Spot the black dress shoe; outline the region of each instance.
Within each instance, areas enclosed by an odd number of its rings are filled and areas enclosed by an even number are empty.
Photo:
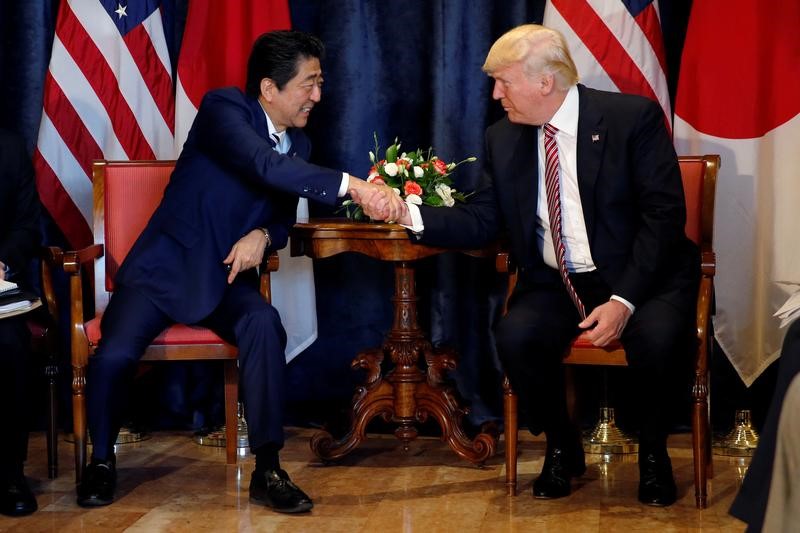
[[[533,483],[533,497],[541,499],[550,499],[568,496],[571,491],[571,478],[583,475],[586,470],[584,453],[580,440],[570,448],[548,447],[542,471],[538,478]]]
[[[310,511],[313,506],[311,499],[298,487],[290,480],[288,474],[281,469],[262,472],[253,471],[249,488],[250,501],[262,504],[276,511],[284,513],[298,513]]]
[[[86,507],[93,507],[109,505],[113,502],[116,485],[115,460],[101,461],[93,459],[84,469],[81,482],[77,489],[77,502],[79,506]]]
[[[22,474],[17,474],[9,477],[2,485],[0,495],[0,513],[9,516],[17,517],[28,515],[36,511],[38,507],[35,498]]]
[[[647,453],[639,456],[640,480],[638,498],[640,502],[649,505],[662,507],[672,505],[676,500],[677,491],[670,460],[666,453],[659,454],[655,453]]]

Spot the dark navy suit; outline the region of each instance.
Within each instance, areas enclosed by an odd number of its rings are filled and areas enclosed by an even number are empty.
[[[638,402],[651,414],[643,420],[644,437],[660,441],[665,435],[662,418],[669,390],[677,389],[664,373],[686,359],[694,321],[699,262],[697,249],[685,235],[685,202],[677,158],[659,106],[646,98],[594,90],[579,85],[579,114],[577,136],[577,179],[591,254],[597,269],[591,273],[570,275],[588,311],[617,294],[637,307],[621,337],[631,366],[640,376],[634,381]],[[577,334],[580,318],[556,270],[545,264],[537,244],[538,160],[538,127],[510,123],[506,117],[490,127],[486,135],[486,171],[484,184],[466,204],[450,209],[421,207],[425,230],[418,240],[428,244],[475,248],[504,234],[520,273],[517,288],[510,301],[508,315],[494,328],[498,352],[517,394],[529,427],[534,431],[547,430],[564,418],[563,410],[550,407],[563,405],[560,359],[569,342]]]
[[[145,348],[169,323],[203,324],[239,347],[241,395],[250,432],[250,444],[253,449],[267,443],[282,445],[285,333],[276,310],[259,296],[255,271],[240,273],[230,286],[222,261],[240,238],[259,226],[269,229],[273,249],[285,247],[299,196],[331,205],[335,204],[343,174],[306,163],[311,144],[301,130],[289,129],[292,146],[287,156],[277,153],[268,139],[267,119],[258,101],[233,88],[211,91],[205,96],[159,207],[124,261],[116,277],[116,288],[102,321],[102,339],[95,356],[91,358],[87,383],[89,425],[96,459],[107,459],[121,423],[122,410],[135,367]]]

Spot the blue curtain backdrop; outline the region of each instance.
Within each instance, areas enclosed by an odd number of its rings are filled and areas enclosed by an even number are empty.
[[[367,154],[373,145],[373,131],[384,147],[397,136],[407,149],[432,146],[443,159],[459,159],[472,155],[483,158],[483,129],[503,114],[491,97],[491,84],[479,69],[493,40],[516,24],[541,21],[545,0],[434,0],[430,1],[290,0],[293,27],[320,35],[328,50],[323,66],[326,81],[322,103],[315,109],[307,130],[314,143],[313,161],[365,176],[370,165]],[[345,411],[361,376],[349,370],[349,363],[360,349],[379,345],[392,322],[391,301],[393,278],[391,266],[358,255],[344,255],[316,262],[319,339],[289,366],[291,421],[298,423],[321,423]],[[471,423],[476,424],[499,415],[499,372],[489,331],[504,289],[488,262],[448,254],[419,263],[420,322],[435,343],[457,347],[461,357],[458,370],[452,376],[467,404],[472,407]],[[31,151],[35,145],[40,117],[43,81],[50,55],[59,0],[0,1],[0,126],[23,134]],[[151,382],[164,383],[162,403],[175,415],[171,421],[195,419],[198,411],[208,417],[219,373],[166,364],[163,373]],[[661,1],[662,24],[667,46],[670,88],[675,86],[690,0]],[[175,66],[189,0],[165,0],[163,12],[168,45]],[[468,191],[476,184],[480,162],[459,168],[456,187]],[[48,243],[64,243],[53,224],[45,221]],[[69,395],[68,379],[63,379],[65,401]],[[61,376],[70,375],[66,359]],[[312,215],[331,215],[312,208]],[[719,373],[730,372],[723,363]]]
[[[432,146],[444,160],[459,160],[472,155],[482,158],[484,127],[498,118],[503,110],[491,102],[491,83],[480,68],[491,43],[506,30],[524,22],[541,21],[544,5],[542,0],[509,2],[449,0],[419,2],[342,0],[337,2],[295,0],[291,3],[293,27],[316,34],[326,43],[327,55],[322,64],[326,82],[322,103],[315,109],[307,129],[314,144],[313,160],[364,177],[368,172],[374,132],[384,148],[397,136],[407,149]],[[349,399],[360,376],[351,372],[348,363],[361,348],[379,345],[392,320],[393,273],[390,265],[360,256],[344,255],[315,263],[320,338],[290,369],[291,389],[324,419],[332,414],[318,411],[325,398]],[[433,343],[457,347],[461,360],[453,377],[466,404],[473,408],[469,419],[474,425],[496,416],[500,408],[500,373],[490,336],[491,322],[496,315],[502,289],[496,281],[493,262],[449,254],[420,262],[417,267],[421,327],[430,333]],[[478,163],[461,167],[455,176],[457,189],[473,190],[482,166]]]

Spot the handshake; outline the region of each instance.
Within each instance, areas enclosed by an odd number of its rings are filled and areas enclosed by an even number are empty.
[[[371,183],[350,175],[348,187],[348,191],[354,202],[360,205],[367,216],[374,220],[382,220],[388,222],[395,222],[406,225],[411,225],[411,220],[407,205],[400,195],[396,193],[394,189],[384,184]]]

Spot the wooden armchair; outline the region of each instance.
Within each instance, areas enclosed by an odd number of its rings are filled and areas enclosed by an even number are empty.
[[[707,478],[713,476],[711,449],[708,394],[709,390],[708,354],[712,340],[709,326],[716,260],[713,248],[713,226],[716,179],[720,163],[719,155],[681,156],[679,160],[687,206],[686,234],[700,247],[702,275],[697,300],[697,330],[698,344],[694,367],[695,373],[693,386],[692,431],[696,508],[705,508],[707,503]],[[509,494],[516,495],[518,420],[517,397],[506,378],[504,382],[504,402],[506,483]],[[627,366],[624,349],[618,342],[602,348],[595,347],[580,335],[573,342],[563,360],[565,364],[586,365]],[[509,273],[509,296],[513,290],[517,275],[506,252],[497,255],[497,270]]]
[[[114,277],[119,267],[159,203],[174,167],[175,161],[95,161],[93,168],[94,210],[93,229],[95,244],[77,251],[52,250],[54,257],[69,275],[71,307],[70,314],[73,409],[73,423],[75,442],[76,477],[79,482],[86,459],[87,429],[85,387],[88,358],[94,353],[101,335],[100,320],[114,287]],[[236,463],[238,379],[237,349],[206,328],[177,324],[163,331],[145,351],[142,361],[193,360],[224,359],[225,386],[226,460],[228,464]],[[274,253],[266,258],[261,270],[260,290],[266,299],[270,299],[270,272],[278,269],[278,256]],[[94,315],[86,319],[83,295],[84,272],[94,289]]]

